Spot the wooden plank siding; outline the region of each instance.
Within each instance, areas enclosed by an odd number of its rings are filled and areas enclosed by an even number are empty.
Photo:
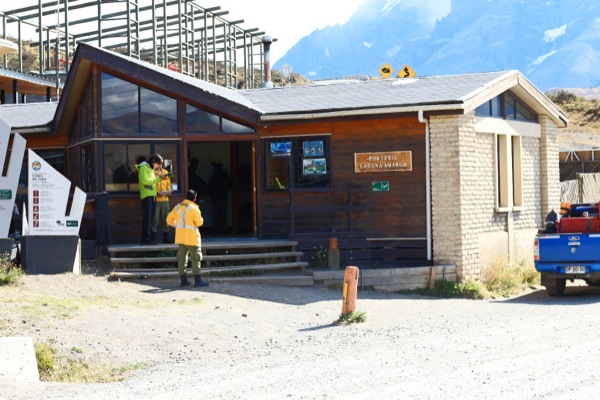
[[[293,239],[299,241],[299,249],[306,250],[327,246],[328,237],[335,236],[355,241],[346,243],[340,240],[341,255],[347,259],[357,260],[372,267],[394,265],[423,265],[427,257],[425,142],[425,125],[418,122],[416,117],[369,119],[360,118],[350,121],[341,121],[270,127],[261,132],[261,136],[305,136],[329,134],[329,163],[332,191],[301,189],[286,193],[265,191],[263,181],[259,178],[258,203],[260,216],[259,231],[263,237],[282,238],[288,232]],[[364,173],[355,173],[354,154],[358,153],[392,151],[412,151],[412,171]],[[348,232],[348,201],[343,188],[348,188],[354,191],[352,203],[356,209],[351,212],[351,232]],[[372,192],[372,182],[388,181],[391,188],[386,192]],[[310,213],[292,218],[296,211],[311,211]],[[395,239],[384,242],[367,241],[366,239]],[[265,146],[261,145],[261,160],[265,158]],[[264,167],[264,160],[259,164]]]

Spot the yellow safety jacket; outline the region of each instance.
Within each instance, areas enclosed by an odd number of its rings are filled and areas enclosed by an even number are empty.
[[[202,226],[204,222],[198,205],[195,203],[186,199],[174,207],[167,216],[166,220],[168,225],[175,228],[175,243],[182,244],[201,247],[201,236],[198,227]]]
[[[172,192],[171,179],[169,178],[165,178],[167,179],[163,179],[157,183],[156,184],[156,189],[157,193],[156,200],[158,202],[168,202],[169,198],[168,196],[161,196],[160,193],[164,191]],[[169,173],[166,169],[162,169],[162,174],[165,175]]]

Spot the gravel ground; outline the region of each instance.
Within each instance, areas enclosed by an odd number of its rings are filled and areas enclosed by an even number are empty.
[[[357,309],[368,314],[366,323],[339,327],[333,323],[341,313],[341,290],[318,287],[287,287],[212,283],[208,288],[180,290],[172,280],[109,282],[104,275],[28,275],[20,288],[0,288],[3,306],[0,310],[1,336],[32,336],[35,342],[51,340],[64,353],[77,349],[80,356],[115,365],[142,362],[148,366],[121,382],[99,384],[29,383],[0,376],[0,399],[281,399],[557,399],[594,398],[600,391],[598,328],[600,324],[600,288],[569,287],[565,298],[549,298],[540,287],[510,299],[483,301],[432,298],[359,290]],[[53,306],[53,298],[71,299],[77,308]]]

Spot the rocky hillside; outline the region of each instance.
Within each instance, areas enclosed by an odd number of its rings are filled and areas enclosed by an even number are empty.
[[[564,111],[569,116],[569,126],[565,129],[559,130],[559,145],[561,150],[575,150],[595,148],[600,147],[600,89],[596,88],[594,89],[571,89],[555,91],[551,93],[547,93],[548,97]]]

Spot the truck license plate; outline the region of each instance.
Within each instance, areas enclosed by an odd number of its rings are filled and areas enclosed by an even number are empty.
[[[565,269],[565,273],[584,274],[586,271],[585,267],[583,266],[567,266]]]

